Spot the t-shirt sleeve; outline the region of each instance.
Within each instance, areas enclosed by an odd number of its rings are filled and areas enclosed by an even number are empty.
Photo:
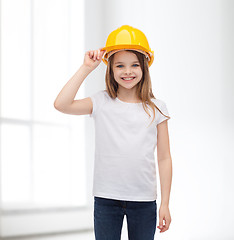
[[[169,113],[165,102],[161,100],[160,100],[158,105],[157,106],[161,111],[161,112],[167,116],[169,116]],[[169,120],[169,118],[168,118],[163,115],[158,111],[158,117],[156,121],[156,125],[157,125],[159,124],[165,120]]]
[[[98,92],[97,92],[89,97],[91,98],[93,105],[93,109],[91,114],[89,114],[90,117],[95,118],[100,107],[103,103],[104,99],[104,91],[106,90],[102,90]]]

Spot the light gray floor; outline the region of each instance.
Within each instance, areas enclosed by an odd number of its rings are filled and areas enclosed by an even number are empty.
[[[74,233],[64,234],[66,233],[61,234],[57,234],[46,236],[25,237],[16,238],[18,237],[16,237],[12,238],[12,240],[95,240],[94,231],[90,232],[80,233]],[[127,228],[126,215],[124,218],[122,231],[121,240],[128,240],[127,233]],[[7,240],[11,240],[10,238],[7,238]]]

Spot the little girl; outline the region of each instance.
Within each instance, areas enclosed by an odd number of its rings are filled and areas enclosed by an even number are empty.
[[[153,63],[154,55],[143,32],[126,24],[111,33],[108,37],[105,48],[86,52],[82,66],[66,84],[58,95],[54,103],[55,108],[63,113],[81,115],[89,114],[95,121],[95,153],[93,186],[94,206],[94,227],[96,240],[120,240],[124,214],[127,219],[128,236],[130,240],[153,240],[155,235],[157,218],[157,195],[156,170],[154,153],[156,145],[161,188],[161,203],[159,211],[159,228],[161,233],[168,230],[171,220],[169,208],[169,200],[172,176],[172,163],[170,151],[167,120],[169,119],[168,112],[165,102],[154,97],[152,91],[149,67]],[[74,100],[76,94],[85,78],[100,64],[102,59],[107,66],[105,80],[107,89],[99,91],[90,97]]]

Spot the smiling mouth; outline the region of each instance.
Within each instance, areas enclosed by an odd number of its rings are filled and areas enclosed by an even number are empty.
[[[120,79],[123,79],[125,81],[130,81],[136,78],[134,77],[130,77],[126,78],[127,77],[123,78]]]

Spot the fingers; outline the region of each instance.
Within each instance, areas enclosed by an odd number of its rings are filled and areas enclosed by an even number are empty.
[[[160,218],[159,221],[159,228],[162,229],[163,227],[163,218]]]
[[[101,59],[105,51],[102,51],[101,48],[97,50],[92,50],[87,52],[88,56],[89,54],[90,59],[93,59],[94,61],[99,60]]]
[[[98,50],[96,50],[95,49],[94,54],[93,60],[95,61],[97,58],[98,54]]]
[[[160,229],[160,233],[163,232],[167,231],[169,228],[170,222],[169,218],[168,220],[166,220],[165,216],[164,218],[159,220],[159,226],[156,226]],[[163,219],[165,222],[165,224],[163,224]]]
[[[162,225],[156,227],[160,228],[158,229],[160,230],[160,234],[161,232],[165,232],[167,229],[165,225],[160,226]]]

